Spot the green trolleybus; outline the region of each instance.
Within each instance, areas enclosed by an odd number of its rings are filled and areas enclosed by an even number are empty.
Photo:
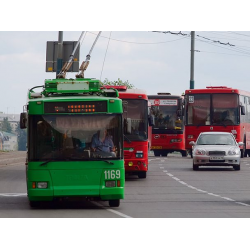
[[[77,78],[79,79],[59,79],[45,80],[45,86],[36,86],[28,91],[28,101],[25,112],[20,114],[20,128],[27,128],[28,139],[27,144],[27,161],[26,165],[27,191],[29,201],[31,207],[37,206],[41,201],[51,201],[64,198],[71,199],[81,198],[80,199],[109,201],[110,207],[118,207],[124,196],[125,173],[124,166],[123,147],[122,100],[118,98],[119,94],[116,89],[100,89],[101,81],[94,79]],[[41,92],[35,92],[36,88],[42,88]]]

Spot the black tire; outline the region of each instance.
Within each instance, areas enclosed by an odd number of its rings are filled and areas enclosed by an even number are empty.
[[[147,172],[143,171],[144,172],[139,172],[138,175],[138,177],[144,179],[142,178],[146,178]]]
[[[120,202],[119,198],[118,200],[109,200],[109,206],[112,207],[119,207],[120,203]]]
[[[161,155],[165,157],[167,157],[168,153],[168,151],[166,150],[162,150]]]
[[[161,153],[159,150],[154,150],[154,156],[155,156],[159,157]]]
[[[31,208],[36,208],[40,206],[40,202],[38,201],[29,201],[29,204]]]
[[[240,169],[240,165],[235,165],[233,166],[234,170],[239,171]]]
[[[199,170],[199,165],[197,165],[193,164],[193,170],[195,171]]]
[[[182,157],[187,157],[187,152],[188,151],[185,150],[181,151]]]

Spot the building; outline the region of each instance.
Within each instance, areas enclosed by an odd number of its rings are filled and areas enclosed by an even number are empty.
[[[14,151],[18,150],[18,145],[16,129],[20,120],[20,114],[8,114],[0,113],[0,126],[4,119],[4,118],[8,118],[8,122],[9,122],[12,129],[12,133],[8,133],[4,131],[0,131],[0,150],[7,151]]]
[[[8,133],[3,131],[0,132],[1,136],[0,137],[1,137],[0,146],[0,150],[7,151],[17,151],[18,149],[18,144],[17,135],[12,133]]]
[[[20,120],[20,114],[8,114],[0,113],[0,126],[2,122],[3,122],[4,118],[8,118],[8,122],[10,123],[12,129],[12,133],[16,133],[16,129]]]

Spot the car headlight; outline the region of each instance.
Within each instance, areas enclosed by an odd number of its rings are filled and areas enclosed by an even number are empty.
[[[228,155],[239,155],[240,153],[240,149],[236,148],[231,148],[230,150],[229,148]]]
[[[206,155],[206,151],[203,149],[195,149],[194,154],[197,155]]]

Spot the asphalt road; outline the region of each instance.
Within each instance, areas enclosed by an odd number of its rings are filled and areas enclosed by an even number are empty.
[[[34,209],[30,208],[28,202],[26,194],[24,155],[0,155],[0,218],[111,218],[221,218],[250,218],[250,158],[243,158],[241,164],[241,171],[235,171],[230,167],[212,167],[206,168],[202,167],[199,171],[192,171],[192,159],[189,157],[182,157],[177,154],[171,154],[167,157],[158,157],[150,156],[149,160],[150,162],[149,170],[146,179],[139,179],[135,176],[126,176],[125,199],[121,201],[120,208],[110,208],[107,202],[96,202],[66,203],[60,204],[54,207],[46,206],[42,208]]]

